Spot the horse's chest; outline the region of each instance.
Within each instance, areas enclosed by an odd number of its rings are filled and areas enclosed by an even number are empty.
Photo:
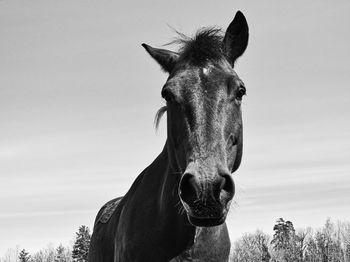
[[[230,245],[230,241],[229,236],[227,230],[226,224],[217,227],[207,228],[197,228],[194,243],[190,248],[184,251],[178,256],[174,258],[168,262],[203,262],[201,261],[210,262],[225,262],[229,261]]]

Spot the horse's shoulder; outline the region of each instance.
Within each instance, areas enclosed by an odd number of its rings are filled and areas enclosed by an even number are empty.
[[[119,204],[123,197],[118,197],[109,201],[102,206],[99,211],[96,217],[94,225],[98,224],[99,223],[107,223],[117,208]]]

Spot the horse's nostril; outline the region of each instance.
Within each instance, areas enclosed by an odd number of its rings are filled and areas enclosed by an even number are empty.
[[[222,191],[226,191],[225,192],[228,196],[229,199],[232,199],[235,193],[235,188],[233,180],[229,174],[223,174],[225,175],[221,175],[224,179],[224,181],[221,188]]]
[[[191,174],[187,173],[185,173],[182,178],[180,182],[179,189],[179,194],[181,199],[188,204],[194,203],[192,202],[196,200],[197,197],[198,187],[198,186],[196,182],[195,176]]]

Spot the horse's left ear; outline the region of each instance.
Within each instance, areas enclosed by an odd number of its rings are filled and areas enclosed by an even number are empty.
[[[170,73],[173,69],[177,61],[179,55],[177,53],[164,49],[162,49],[154,48],[144,43],[142,45],[146,50],[160,65],[164,71]]]
[[[241,56],[245,51],[248,44],[249,30],[247,22],[245,17],[241,11],[238,11],[235,16],[233,20],[228,27],[223,41],[223,49],[228,60],[232,66],[233,66],[237,58]]]

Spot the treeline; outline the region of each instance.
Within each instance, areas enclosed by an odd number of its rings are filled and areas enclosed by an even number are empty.
[[[87,261],[89,246],[91,237],[89,228],[87,226],[81,225],[76,233],[74,244],[73,246],[67,246],[65,247],[61,244],[56,248],[50,245],[43,249],[35,253],[31,254],[24,249],[20,249],[19,247],[13,248],[7,250],[2,258],[0,258],[0,262],[83,262]]]
[[[231,262],[256,262],[260,261],[273,262],[350,262],[350,222],[339,222],[335,223],[328,219],[323,227],[318,229],[306,228],[296,230],[292,222],[279,218],[273,228],[274,234],[271,236],[259,230],[254,233],[246,233],[239,239],[232,244]]]
[[[274,234],[271,236],[259,230],[254,233],[246,233],[232,244],[232,246],[230,262],[334,262],[350,262],[350,222],[332,222],[329,218],[323,227],[318,229],[307,228],[303,229],[295,229],[293,223],[280,218],[273,227]],[[61,244],[56,248],[51,245],[37,252],[31,254],[24,249],[17,248],[8,250],[0,260],[0,262],[87,262],[90,241],[91,237],[89,228],[81,225],[76,233],[74,245],[65,247]]]

